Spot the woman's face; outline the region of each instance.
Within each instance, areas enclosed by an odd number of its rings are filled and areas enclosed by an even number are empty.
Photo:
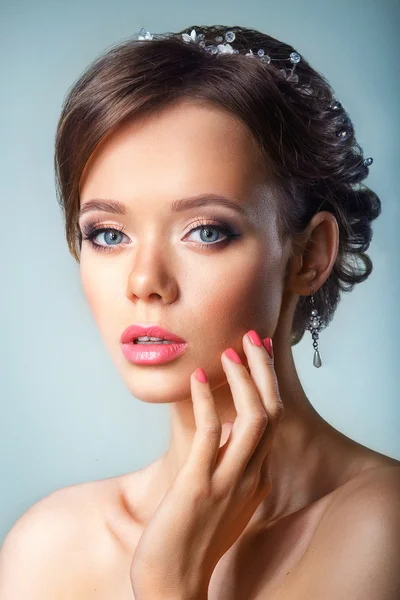
[[[106,348],[128,388],[135,397],[150,402],[170,402],[190,399],[190,374],[198,367],[205,369],[213,390],[227,382],[219,356],[228,347],[233,347],[247,365],[241,340],[245,332],[253,328],[263,337],[273,334],[279,317],[288,249],[281,246],[277,233],[276,216],[279,209],[253,141],[246,129],[235,119],[213,108],[182,101],[142,119],[124,124],[97,147],[86,166],[81,182],[81,208],[94,199],[118,201],[125,207],[125,215],[97,210],[84,213],[79,220],[81,230],[96,222],[96,227],[123,230],[97,233],[92,241],[99,246],[94,248],[87,239],[82,243],[80,269],[83,287]],[[126,327],[138,323],[156,323],[188,341],[187,351],[172,361],[157,365],[140,365],[128,361],[121,351],[120,338]],[[222,196],[232,201],[240,210],[213,203],[178,212],[170,209],[175,200],[207,194]],[[218,230],[215,226],[226,227],[238,237],[229,238],[227,230]]]

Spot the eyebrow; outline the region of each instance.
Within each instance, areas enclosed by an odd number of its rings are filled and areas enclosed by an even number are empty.
[[[220,205],[235,210],[245,216],[247,216],[245,209],[240,205],[233,201],[223,196],[209,193],[211,194],[203,194],[196,196],[174,200],[171,204],[171,211],[177,213],[189,210],[198,207],[208,205]],[[125,204],[115,200],[109,199],[99,199],[95,198],[83,204],[79,212],[79,219],[85,214],[92,211],[100,211],[123,215],[128,215],[128,209]]]

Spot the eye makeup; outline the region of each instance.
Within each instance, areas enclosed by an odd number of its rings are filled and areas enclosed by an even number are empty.
[[[210,231],[214,230],[226,236],[223,240],[213,241],[211,243],[201,242],[192,242],[195,246],[208,249],[218,247],[225,246],[234,238],[240,237],[241,233],[236,233],[229,224],[219,221],[215,221],[205,217],[199,219],[193,223],[191,228],[186,235],[202,230]],[[115,248],[121,247],[121,244],[103,245],[95,241],[96,237],[103,233],[107,234],[111,233],[115,236],[122,235],[127,231],[124,226],[113,226],[107,227],[100,220],[86,223],[81,226],[83,240],[86,240],[95,251],[106,252],[113,252]]]

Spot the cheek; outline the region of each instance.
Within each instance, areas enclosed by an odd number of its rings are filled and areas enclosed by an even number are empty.
[[[101,328],[102,319],[103,320],[112,313],[112,307],[117,307],[117,295],[116,290],[118,289],[117,282],[118,278],[116,274],[116,269],[109,271],[104,265],[97,269],[95,264],[89,264],[89,261],[81,261],[80,274],[81,283],[90,308],[95,320]],[[109,317],[107,320],[110,321]]]
[[[282,287],[282,269],[278,258],[273,258],[269,260],[265,253],[255,252],[246,254],[231,260],[223,265],[215,265],[213,270],[208,270],[197,273],[195,282],[189,284],[191,291],[187,293],[192,297],[189,303],[196,318],[196,327],[206,332],[208,343],[218,346],[232,343],[236,331],[240,332],[240,338],[246,330],[252,328],[259,329],[261,333],[270,331],[275,325],[279,316]]]
[[[81,284],[87,300],[91,310],[94,314],[96,312],[96,308],[99,303],[99,292],[101,288],[99,284],[98,280],[93,273],[93,269],[91,270],[85,262],[83,262],[81,257],[80,274]]]

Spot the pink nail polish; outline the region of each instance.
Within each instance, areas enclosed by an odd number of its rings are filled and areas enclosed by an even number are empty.
[[[198,381],[202,383],[207,383],[207,377],[204,370],[201,368],[197,368],[195,372],[195,376]]]
[[[240,364],[242,364],[241,360],[237,353],[231,348],[229,348],[224,352],[227,357],[234,362]]]
[[[272,360],[273,358],[273,354],[272,339],[267,337],[268,338],[263,339],[263,344],[269,355]]]
[[[259,347],[263,347],[262,346],[261,340],[258,334],[255,330],[249,330],[247,334],[253,344]]]

